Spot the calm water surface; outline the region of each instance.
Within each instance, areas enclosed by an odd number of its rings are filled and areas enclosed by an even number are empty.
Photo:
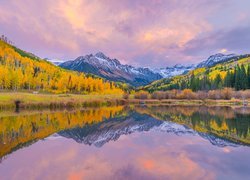
[[[7,180],[16,179],[20,180],[39,179],[166,179],[250,179],[250,108],[212,107],[187,107],[173,106],[129,107],[118,106],[69,111],[47,112],[22,112],[18,114],[7,112],[0,112],[0,179]]]

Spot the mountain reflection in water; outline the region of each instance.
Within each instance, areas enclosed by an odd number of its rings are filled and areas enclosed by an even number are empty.
[[[62,131],[58,133],[61,136],[74,139],[76,142],[90,145],[94,145],[97,147],[101,147],[105,144],[112,140],[114,141],[118,140],[121,135],[125,135],[137,132],[148,131],[150,130],[162,132],[171,133],[178,135],[198,135],[210,141],[214,145],[223,147],[226,146],[237,146],[236,142],[231,142],[225,139],[219,138],[215,136],[200,132],[195,131],[186,126],[167,121],[160,121],[151,117],[151,116],[144,114],[140,114],[136,112],[130,112],[129,116],[118,118],[113,118],[94,125],[82,127],[82,128],[78,127],[71,129]]]
[[[14,168],[20,168],[20,162],[25,162],[27,166],[33,167],[34,163],[39,163],[42,158],[53,158],[57,159],[60,153],[68,156],[69,151],[73,151],[86,158],[81,160],[88,164],[85,160],[91,157],[93,158],[91,152],[98,153],[102,161],[107,160],[108,165],[104,163],[101,167],[92,161],[90,166],[107,169],[120,161],[121,164],[116,166],[124,169],[117,170],[115,174],[106,174],[102,177],[117,178],[143,178],[150,179],[167,177],[178,178],[182,178],[177,174],[178,169],[171,172],[164,168],[172,168],[170,165],[166,166],[165,162],[160,159],[165,156],[170,164],[184,163],[191,165],[190,171],[186,170],[187,177],[191,171],[197,174],[197,178],[212,179],[216,177],[227,177],[222,173],[214,169],[218,164],[210,170],[215,172],[210,173],[209,169],[205,171],[203,168],[225,158],[224,155],[230,153],[233,157],[230,161],[237,158],[242,160],[238,166],[246,166],[240,170],[243,174],[238,175],[238,170],[234,172],[235,178],[244,177],[249,177],[248,173],[250,158],[250,108],[217,107],[195,106],[147,106],[129,107],[117,106],[115,107],[106,107],[71,111],[49,112],[25,112],[18,114],[4,113],[0,113],[0,158],[2,159],[0,165],[0,172],[6,179],[17,179],[12,175]],[[127,160],[133,161],[134,156],[140,157],[148,154],[152,156],[145,159],[138,160],[137,164],[131,165]],[[66,164],[69,166],[80,163],[74,155]],[[39,179],[51,177],[60,178],[56,176],[38,175],[34,172]],[[61,170],[67,168],[62,165],[56,163],[53,166]],[[85,176],[87,177],[101,178],[90,173]],[[122,164],[122,156],[130,154],[124,162]],[[145,172],[154,168],[157,173]],[[29,174],[30,172],[20,170],[20,173]],[[84,174],[79,174],[80,179],[84,178]],[[190,153],[192,157],[188,157],[186,153]],[[196,173],[199,169],[204,173]],[[39,172],[45,170],[40,167]],[[48,172],[51,175],[57,172]],[[227,158],[223,161],[229,163]],[[89,172],[85,168],[84,173]],[[11,170],[5,171],[6,167]],[[33,159],[31,163],[28,159]],[[205,167],[200,167],[200,163]],[[224,169],[233,167],[229,166]]]

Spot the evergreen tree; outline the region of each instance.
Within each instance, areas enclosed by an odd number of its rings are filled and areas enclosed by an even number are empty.
[[[224,83],[223,83],[225,87],[232,87],[231,84],[231,74],[230,70],[228,70],[224,80]]]
[[[213,84],[215,89],[221,89],[222,87],[222,79],[220,74],[217,74],[216,78],[214,80]]]
[[[235,72],[231,72],[230,75],[230,87],[234,88],[235,86]]]
[[[250,65],[248,65],[247,76],[247,81],[248,85],[247,88],[250,89]]]
[[[182,80],[180,84],[180,88],[181,90],[186,89],[188,88],[188,84],[184,81],[186,80]]]
[[[247,74],[246,70],[243,64],[241,66],[241,89],[246,90],[248,85],[248,81]]]
[[[198,90],[209,90],[210,89],[209,84],[209,77],[208,79],[207,75],[203,75],[205,76],[200,80],[200,89]]]
[[[197,84],[197,80],[194,74],[192,73],[190,80],[190,87],[193,91],[197,91],[198,89]]]
[[[236,90],[240,90],[241,88],[241,81],[240,83],[241,79],[241,69],[238,64],[235,68],[234,77],[235,75],[235,86],[234,86]]]

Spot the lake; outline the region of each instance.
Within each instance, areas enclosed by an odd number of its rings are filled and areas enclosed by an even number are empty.
[[[78,110],[48,111],[22,111],[18,113],[8,112],[0,112],[0,180],[54,179],[163,179],[250,179],[250,107],[218,107],[196,106],[134,106],[128,107],[116,106],[114,107],[90,108]]]

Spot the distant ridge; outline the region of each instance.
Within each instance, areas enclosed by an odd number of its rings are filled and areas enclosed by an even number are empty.
[[[90,73],[113,81],[124,82],[136,87],[140,86],[144,86],[154,81],[164,78],[169,78],[180,75],[187,74],[188,72],[197,68],[206,67],[211,67],[219,63],[226,62],[234,59],[238,60],[241,56],[233,54],[225,55],[220,53],[211,56],[207,59],[197,64],[188,65],[184,65],[178,64],[172,67],[160,68],[156,68],[134,67],[135,66],[121,64],[119,60],[110,58],[103,53],[99,52],[95,54],[84,55],[86,56],[80,56],[74,60],[67,61],[63,63],[53,62],[63,68],[77,71],[81,72]]]

